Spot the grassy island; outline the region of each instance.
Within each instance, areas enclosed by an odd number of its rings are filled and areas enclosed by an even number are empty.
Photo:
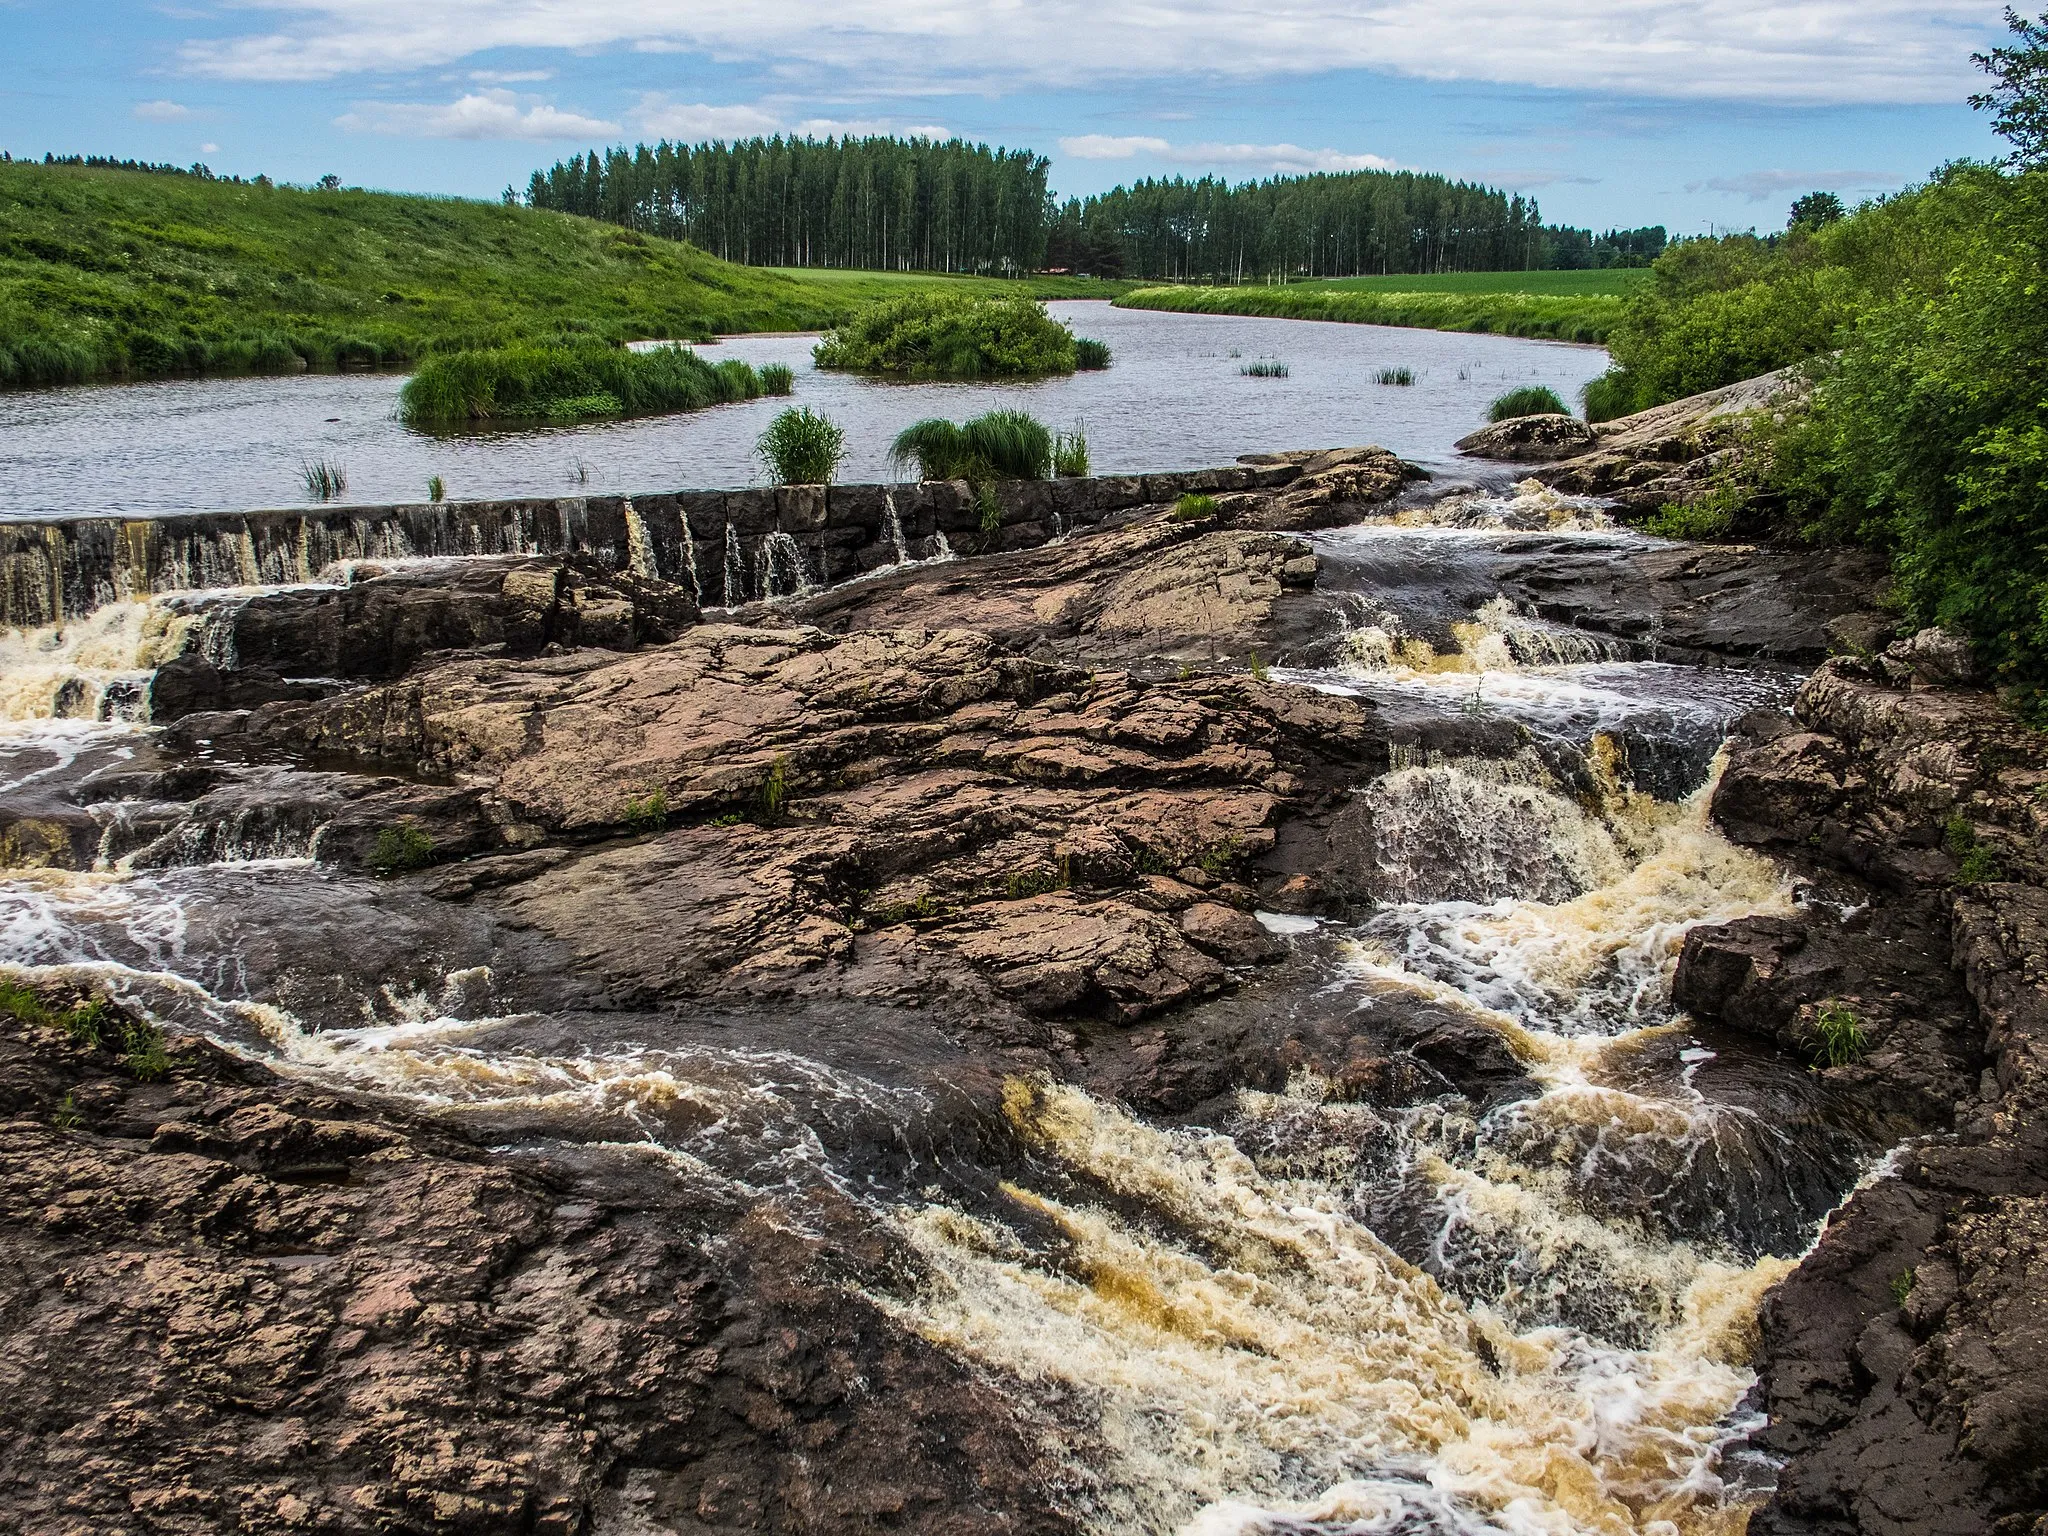
[[[1026,295],[961,294],[928,290],[913,291],[867,306],[822,339],[813,353],[818,367],[895,375],[913,379],[1035,378],[1075,372],[1078,357],[1074,333],[1048,315],[1042,303]],[[1108,352],[1097,343],[1090,347],[1090,366],[1107,366]]]

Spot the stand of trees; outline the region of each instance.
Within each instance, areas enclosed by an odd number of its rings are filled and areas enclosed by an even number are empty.
[[[856,138],[818,140],[778,137],[691,145],[662,143],[575,157],[533,174],[527,194],[531,206],[597,218],[666,238],[684,239],[723,259],[754,265],[997,273],[1025,272],[1041,264],[1045,249],[1048,161],[1031,150],[992,149],[960,140]]]
[[[1557,227],[1545,231],[1545,267],[1560,270],[1648,268],[1667,246],[1667,233],[1663,225],[1627,230],[1610,230],[1596,236],[1591,230]]]

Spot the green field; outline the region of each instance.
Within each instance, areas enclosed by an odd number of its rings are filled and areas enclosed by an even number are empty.
[[[1112,299],[1145,285],[1135,281],[1065,276],[1033,276],[1016,280],[990,279],[948,274],[817,268],[770,268],[758,269],[811,285],[836,299],[859,302],[892,297],[914,288],[955,287],[976,291],[1023,292],[1042,300],[1065,299]]]
[[[1002,280],[746,268],[720,261],[693,248],[591,220],[487,202],[354,191],[325,192],[115,170],[0,162],[0,385],[19,386],[174,374],[399,365],[433,352],[527,341],[622,340],[829,328],[865,300],[931,283],[1017,291]],[[1029,285],[1046,296],[1115,290],[1083,279]]]
[[[1498,334],[1589,343],[1603,342],[1621,316],[1626,293],[1648,276],[1634,271],[1472,273],[1370,277],[1295,283],[1280,287],[1153,286],[1136,289],[1115,299],[1118,306],[1193,313],[1318,320]]]

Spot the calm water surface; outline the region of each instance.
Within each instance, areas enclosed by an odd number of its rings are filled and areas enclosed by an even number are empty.
[[[890,479],[886,447],[903,425],[930,415],[967,416],[1000,405],[1021,406],[1057,428],[1085,427],[1098,474],[1204,467],[1250,452],[1379,443],[1430,467],[1449,467],[1452,442],[1482,423],[1487,402],[1513,385],[1545,383],[1569,400],[1607,365],[1604,350],[1560,343],[1347,324],[1118,310],[1101,301],[1070,301],[1048,307],[1079,334],[1104,339],[1116,354],[1112,370],[1023,385],[882,383],[811,369],[811,336],[741,337],[701,349],[710,357],[786,363],[798,372],[795,401],[823,411],[846,429],[849,452],[842,480]],[[89,513],[150,514],[304,504],[300,467],[312,458],[339,462],[348,472],[347,502],[423,500],[428,476],[439,473],[453,498],[724,488],[762,483],[753,443],[784,402],[767,399],[688,414],[575,427],[438,437],[407,430],[394,419],[401,376],[355,374],[165,382],[0,394],[0,518]],[[1239,370],[1262,357],[1286,362],[1288,379],[1245,378]],[[1376,385],[1374,371],[1403,364],[1415,372],[1413,387]]]

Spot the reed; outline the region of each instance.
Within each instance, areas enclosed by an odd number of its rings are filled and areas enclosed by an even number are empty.
[[[1569,408],[1556,392],[1544,386],[1522,386],[1507,392],[1496,398],[1489,407],[1489,418],[1493,423],[1524,416],[1547,414],[1569,414]]]
[[[1379,368],[1374,372],[1374,379],[1377,384],[1385,386],[1412,386],[1415,382],[1415,375],[1411,367],[1401,366]]]
[[[1055,434],[1053,446],[1053,474],[1059,478],[1086,478],[1090,473],[1090,454],[1084,428],[1078,423],[1071,433]]]
[[[1055,439],[1044,425],[1024,411],[1007,409],[991,411],[959,425],[939,417],[920,421],[903,430],[891,446],[890,458],[900,469],[915,463],[920,480],[963,479],[978,485],[999,479],[1047,479],[1056,469]],[[1086,444],[1078,429],[1075,435],[1085,473]]]
[[[301,479],[307,494],[316,500],[327,501],[342,495],[346,490],[348,481],[345,468],[337,462],[323,459],[302,462]]]
[[[770,363],[759,366],[755,371],[759,382],[760,394],[768,396],[784,397],[792,395],[794,386],[794,371],[786,364]]]
[[[1097,371],[1109,369],[1112,359],[1111,349],[1104,342],[1090,338],[1077,338],[1074,343],[1075,359],[1075,369],[1082,371]]]
[[[758,440],[757,451],[779,484],[829,484],[845,452],[844,430],[823,415],[805,407],[791,407],[778,414]]]
[[[1289,367],[1285,362],[1274,360],[1259,360],[1243,366],[1240,370],[1241,376],[1256,378],[1276,378],[1283,379],[1289,377]]]
[[[439,503],[445,500],[446,491],[444,482],[441,476],[436,474],[429,477],[427,488],[430,502]]]

